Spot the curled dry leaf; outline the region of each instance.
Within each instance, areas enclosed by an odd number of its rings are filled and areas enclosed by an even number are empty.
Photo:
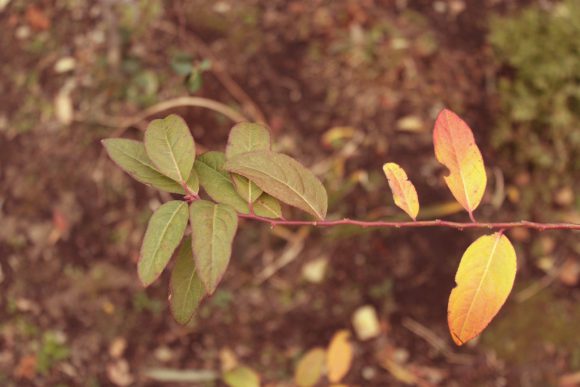
[[[455,279],[457,285],[451,292],[448,308],[448,321],[450,332],[454,342],[458,345],[462,345],[480,334],[500,310],[511,291],[516,273],[516,256],[514,248],[506,236],[500,233],[480,237],[467,248],[461,260]]]
[[[419,205],[417,193],[415,188],[411,181],[409,180],[405,171],[396,163],[387,163],[383,165],[383,170],[387,178],[390,187],[392,191],[395,204],[409,215],[415,221],[419,210]]]

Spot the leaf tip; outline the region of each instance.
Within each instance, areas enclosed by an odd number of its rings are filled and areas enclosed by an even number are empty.
[[[144,276],[141,272],[142,271],[138,270],[138,279],[141,284],[144,288],[148,287],[154,282],[156,278],[152,279],[146,278]]]
[[[461,346],[465,344],[465,342],[459,338],[459,337],[456,333],[452,331],[451,334],[452,339],[454,343],[458,346]]]
[[[213,285],[207,282],[202,280],[202,282],[206,291],[206,294],[209,296],[213,295],[215,293],[216,287],[217,286],[211,286]]]
[[[446,107],[442,109],[438,115],[439,116],[446,114],[456,114],[453,111],[448,108],[446,108]]]
[[[388,163],[383,164],[383,171],[385,172],[391,168],[394,164],[395,163],[390,162],[386,162]]]

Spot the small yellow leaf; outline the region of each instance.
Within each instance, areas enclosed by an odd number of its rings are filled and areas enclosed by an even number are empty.
[[[414,186],[403,169],[397,163],[387,163],[383,165],[383,170],[387,178],[390,187],[392,191],[395,204],[404,211],[415,221],[419,210],[419,204],[416,190]]]
[[[451,292],[448,307],[448,322],[451,335],[456,345],[461,345],[479,335],[500,310],[511,291],[515,277],[517,263],[515,251],[511,243],[506,236],[500,233],[482,236],[469,246],[462,257],[455,279],[457,285]]]
[[[224,383],[230,387],[260,387],[260,375],[250,368],[246,367],[238,367],[223,374],[223,379]]]
[[[433,136],[436,159],[448,168],[450,174],[444,177],[447,185],[458,202],[469,212],[470,216],[480,203],[484,193],[487,181],[486,173],[481,153],[475,142],[473,134],[468,125],[458,116],[449,110],[445,109],[438,115],[435,125]]]
[[[326,352],[321,346],[310,350],[300,359],[296,367],[294,380],[297,386],[304,387],[310,387],[315,385],[322,375],[326,358]]]
[[[341,330],[336,332],[329,345],[327,354],[326,363],[329,381],[333,383],[339,382],[348,372],[351,366],[353,355],[353,349],[351,344],[349,341],[350,333],[345,330]]]

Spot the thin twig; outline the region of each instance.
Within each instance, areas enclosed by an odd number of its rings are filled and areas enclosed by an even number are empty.
[[[235,122],[240,122],[248,120],[245,116],[235,110],[224,104],[211,99],[199,97],[192,97],[187,96],[183,97],[179,97],[167,100],[151,106],[134,116],[120,121],[118,126],[124,128],[133,126],[141,122],[151,116],[174,108],[187,106],[207,108],[223,115]]]
[[[274,227],[279,225],[290,226],[301,226],[306,225],[318,227],[331,227],[345,225],[356,226],[366,228],[376,227],[389,228],[411,228],[434,227],[441,227],[452,228],[461,230],[468,229],[482,229],[499,230],[519,228],[524,228],[533,229],[541,231],[548,230],[580,230],[580,224],[568,223],[540,223],[527,221],[509,222],[471,222],[467,223],[461,222],[446,221],[438,219],[434,220],[416,221],[401,222],[393,221],[364,221],[345,218],[340,220],[323,220],[319,221],[297,220],[283,220],[267,218],[252,214],[238,214],[242,218],[267,223]]]
[[[402,325],[410,331],[423,339],[437,351],[443,354],[450,362],[458,364],[470,364],[473,360],[468,356],[454,353],[447,344],[447,342],[440,337],[434,332],[418,322],[410,318],[407,317],[402,320]]]
[[[531,298],[543,290],[551,285],[558,277],[562,271],[564,267],[560,266],[551,270],[538,281],[533,282],[531,285],[520,291],[516,294],[515,299],[518,302],[524,302]]]
[[[188,106],[193,107],[202,107],[214,111],[223,115],[236,123],[248,120],[244,115],[224,104],[211,99],[200,97],[189,97],[179,97],[160,102],[145,109],[133,116],[129,117],[103,117],[97,118],[94,122],[100,125],[116,128],[118,129],[110,135],[113,137],[120,137],[129,127],[134,126],[142,122],[151,116],[171,109]],[[83,123],[91,122],[88,118],[78,118],[77,116],[76,121]]]
[[[310,229],[304,228],[297,232],[292,241],[291,240],[278,259],[271,264],[266,266],[258,275],[254,283],[258,286],[262,284],[274,275],[280,270],[292,262],[297,257],[298,257],[304,248],[304,241],[308,235]]]
[[[238,213],[239,217],[245,219],[266,223],[273,227],[281,225],[284,226],[302,226],[325,227],[332,227],[345,225],[356,226],[364,228],[418,228],[437,227],[457,229],[461,231],[465,229],[481,229],[498,230],[500,234],[508,229],[523,228],[532,229],[540,231],[551,230],[569,230],[580,231],[580,224],[570,223],[545,223],[533,222],[524,220],[515,222],[463,222],[445,221],[440,219],[419,221],[365,221],[346,218],[338,220],[322,220],[318,221],[275,219],[264,217],[254,214],[246,214]],[[200,198],[190,191],[184,183],[183,186],[187,193],[187,200],[191,202]]]

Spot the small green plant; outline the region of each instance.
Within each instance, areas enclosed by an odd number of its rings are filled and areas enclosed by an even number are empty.
[[[151,217],[145,235],[138,264],[138,276],[146,287],[155,281],[168,264],[173,254],[177,252],[170,279],[170,305],[173,316],[180,323],[187,324],[204,298],[214,293],[228,266],[232,251],[232,244],[241,219],[266,223],[272,225],[328,227],[347,225],[366,227],[449,227],[458,229],[475,228],[498,231],[490,235],[483,235],[469,246],[462,257],[456,276],[457,285],[449,297],[448,322],[453,342],[461,345],[479,335],[501,308],[511,291],[516,273],[516,255],[513,247],[503,231],[510,228],[525,227],[539,230],[554,229],[580,230],[577,224],[550,224],[527,222],[484,223],[476,221],[474,212],[481,202],[487,183],[485,166],[471,130],[463,120],[449,110],[443,110],[436,120],[433,135],[436,158],[450,171],[445,180],[454,197],[468,212],[471,222],[462,223],[439,220],[416,220],[419,212],[419,202],[416,190],[403,169],[395,163],[386,163],[383,168],[394,197],[395,204],[405,211],[413,220],[408,222],[366,221],[347,219],[326,220],[328,202],[326,189],[314,174],[290,156],[272,151],[270,132],[264,125],[240,122],[231,129],[225,152],[209,151],[197,157],[195,142],[185,121],[176,115],[152,121],[146,129],[143,142],[119,138],[105,139],[103,143],[109,155],[122,169],[141,182],[161,190],[182,195],[183,200],[171,200],[160,206]],[[298,208],[316,220],[286,220],[282,214],[282,203]],[[337,371],[336,382],[342,378],[342,371]],[[189,223],[191,235],[185,236]]]
[[[45,374],[57,363],[70,357],[70,350],[63,341],[63,339],[56,332],[48,331],[43,334],[40,348],[37,357],[37,369],[41,374]]]

